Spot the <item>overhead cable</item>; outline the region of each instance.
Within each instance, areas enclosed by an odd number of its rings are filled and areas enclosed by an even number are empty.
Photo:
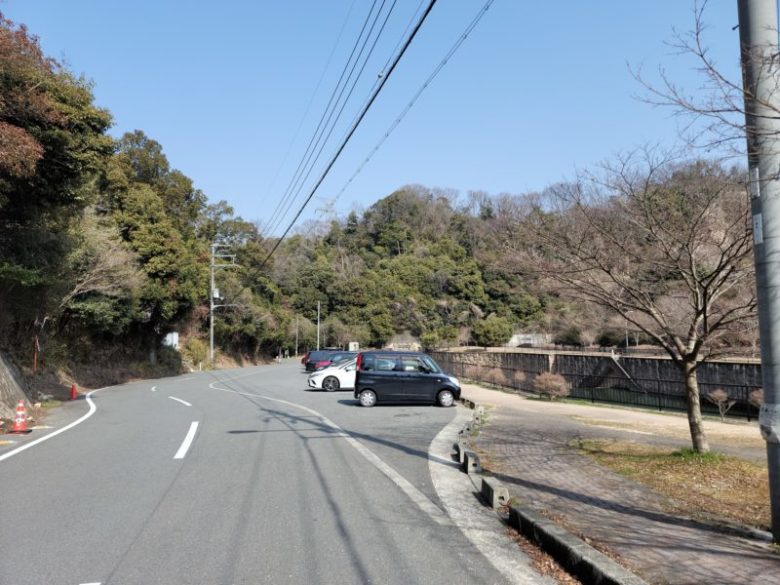
[[[321,134],[315,145],[318,149],[311,160],[308,165],[308,170],[299,178],[295,192],[288,204],[280,221],[287,215],[294,201],[298,198],[304,187],[329,140],[349,101],[382,34],[398,0],[393,1],[373,41],[373,42],[358,71],[346,96],[342,99],[346,85],[342,89],[336,103],[342,102],[338,112],[334,118],[335,108],[330,114],[326,123],[328,129],[326,134]],[[350,72],[349,80],[357,65],[357,60]],[[366,42],[373,31],[373,25],[366,39]]]
[[[296,130],[278,167],[267,189],[269,193],[274,187],[283,167],[286,163],[303,126],[305,120],[308,115],[315,98],[319,90],[331,63],[333,57],[342,37],[357,0],[352,1],[343,22],[317,83],[310,97]],[[259,228],[262,234],[267,226]],[[277,214],[275,209],[274,214]]]
[[[312,198],[355,132],[393,72],[435,5],[437,0],[430,0],[427,7],[396,57],[376,88],[348,133],[315,184],[311,191],[286,229],[267,256],[260,265],[261,270],[285,238]]]
[[[451,48],[435,69],[418,90],[410,101],[361,164],[338,193],[334,199],[334,203],[340,197],[396,128],[411,109],[424,91],[448,62],[475,28],[495,0],[488,0]]]
[[[308,165],[325,128],[332,116],[333,112],[336,108],[346,86],[349,82],[354,71],[354,66],[358,61],[364,50],[370,34],[377,22],[386,1],[384,0],[374,15],[374,12],[379,0],[374,0],[364,21],[360,32],[345,63],[338,80],[332,91],[326,106],[292,177],[280,201],[267,225],[267,234],[272,233],[283,219],[288,211],[281,212],[293,199],[293,192],[303,171]],[[370,31],[366,33],[370,23]]]

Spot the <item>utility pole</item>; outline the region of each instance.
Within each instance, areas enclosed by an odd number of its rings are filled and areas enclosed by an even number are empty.
[[[298,355],[299,339],[299,323],[298,316],[296,316],[296,326],[295,349],[295,353],[296,359]]]
[[[777,0],[738,0],[738,8],[747,138],[748,168],[750,184],[759,325],[764,400],[759,417],[759,426],[767,448],[772,533],[775,543],[780,542],[780,408],[777,382],[780,378],[780,121],[777,113],[780,109],[780,99],[777,93],[780,88],[780,78],[776,56],[778,52],[778,27]]]
[[[320,306],[321,304],[319,300],[317,303],[317,350],[321,349],[320,348]]]
[[[209,310],[209,361],[213,366],[214,358],[214,309],[222,307],[234,306],[236,305],[219,304],[215,304],[215,300],[220,298],[219,291],[215,287],[215,270],[222,268],[229,268],[238,266],[235,262],[235,255],[217,253],[219,248],[224,246],[214,243],[210,246],[211,251],[210,262]],[[221,258],[226,258],[230,259],[230,263],[217,264],[216,261]]]

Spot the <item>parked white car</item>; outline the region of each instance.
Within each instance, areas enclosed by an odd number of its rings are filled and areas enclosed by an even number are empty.
[[[323,389],[330,392],[342,389],[353,389],[355,383],[356,361],[355,359],[314,372],[308,376],[308,384],[310,388],[317,389]]]

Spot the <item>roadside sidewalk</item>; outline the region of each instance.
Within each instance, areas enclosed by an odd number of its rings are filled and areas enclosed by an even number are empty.
[[[487,457],[485,468],[508,486],[512,496],[546,513],[549,517],[603,551],[650,583],[674,585],[725,584],[780,584],[780,558],[765,541],[728,534],[708,524],[671,515],[666,498],[600,466],[570,448],[570,442],[578,437],[627,439],[662,444],[689,446],[687,420],[683,417],[605,407],[529,400],[520,396],[466,384],[463,388],[463,397],[492,408],[473,445]],[[753,459],[765,458],[765,447],[755,425],[706,422],[712,448]]]

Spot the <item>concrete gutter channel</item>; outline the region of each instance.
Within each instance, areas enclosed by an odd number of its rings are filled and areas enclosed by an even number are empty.
[[[465,398],[460,401],[467,407],[475,411],[472,419],[460,432],[456,447],[462,470],[477,479],[481,479],[481,496],[498,514],[501,519],[529,539],[537,544],[557,561],[569,572],[588,585],[647,585],[647,583],[583,541],[529,507],[511,501],[508,488],[495,478],[482,475],[482,470],[478,455],[469,449],[469,436],[483,421],[485,410],[483,406]],[[508,509],[508,515],[498,512]]]

